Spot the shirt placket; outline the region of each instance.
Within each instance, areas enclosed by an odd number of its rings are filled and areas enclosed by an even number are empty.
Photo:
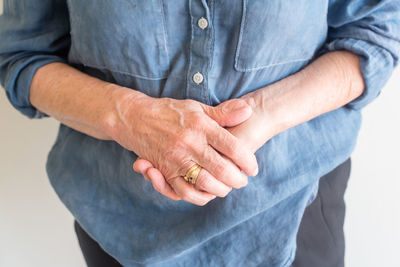
[[[211,46],[212,42],[213,27],[212,26],[211,19],[212,1],[200,0],[189,0],[189,5],[191,20],[191,37],[189,61],[187,73],[187,78],[186,97],[192,99],[208,104],[210,104],[210,100],[208,86],[208,77],[211,64],[212,48]]]

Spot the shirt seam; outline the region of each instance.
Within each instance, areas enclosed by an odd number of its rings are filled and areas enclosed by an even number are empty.
[[[146,80],[162,80],[168,78],[168,75],[159,77],[150,77],[144,76],[137,74],[131,73],[113,69],[105,66],[101,66],[84,63],[82,63],[83,66],[97,69],[102,70],[107,70],[112,72],[130,76]]]

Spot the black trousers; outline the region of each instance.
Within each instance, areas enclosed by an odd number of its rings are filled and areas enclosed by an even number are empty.
[[[308,206],[302,219],[297,238],[297,248],[295,260],[291,267],[340,267],[344,266],[344,253],[345,247],[343,227],[344,223],[345,211],[344,195],[350,174],[351,162],[349,158],[348,160],[320,179],[318,193],[315,200]],[[86,262],[89,267],[118,267],[122,266],[113,258],[104,251],[75,221],[74,225],[78,240]]]

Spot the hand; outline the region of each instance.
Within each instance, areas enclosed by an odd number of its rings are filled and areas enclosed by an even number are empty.
[[[365,87],[358,56],[347,51],[337,51],[324,54],[300,71],[264,88],[258,90],[244,97],[245,102],[251,103],[254,111],[249,121],[245,121],[251,114],[251,109],[247,106],[237,111],[228,112],[231,108],[227,110],[209,107],[190,100],[153,99],[131,89],[108,83],[82,73],[66,64],[60,63],[47,64],[36,71],[31,83],[29,100],[35,108],[76,130],[101,140],[115,140],[123,146],[136,152],[139,156],[160,164],[154,164],[154,168],[142,168],[152,173],[177,158],[189,159],[186,165],[197,157],[209,163],[207,170],[211,170],[212,165],[220,167],[212,175],[220,177],[217,173],[223,172],[230,175],[235,182],[242,181],[243,185],[247,181],[238,175],[238,168],[230,165],[236,164],[249,174],[255,174],[256,160],[247,152],[240,154],[245,148],[240,141],[248,143],[253,152],[271,137],[285,130],[349,103],[364,92]],[[199,175],[203,184],[213,184],[216,179],[212,180],[204,169]],[[183,122],[165,134],[162,130],[162,125],[167,126],[174,123]],[[178,192],[181,196],[199,196],[185,189]],[[171,153],[182,149],[185,145],[189,147],[184,155]],[[224,159],[216,150],[233,160],[234,164]],[[215,122],[224,127],[233,127],[223,131]],[[176,172],[183,176],[188,169]],[[158,138],[159,142],[151,143],[151,138]],[[207,128],[197,129],[211,121]],[[199,138],[195,139],[191,133],[198,133]],[[244,121],[247,122],[237,127],[233,126]],[[196,148],[198,153],[187,153]],[[236,137],[228,135],[230,130]],[[145,157],[153,153],[158,156]],[[235,105],[241,102],[229,101]],[[225,195],[230,189],[220,186],[226,190]],[[163,156],[173,155],[172,159]],[[212,138],[213,132],[218,138]],[[200,152],[209,152],[206,156]],[[219,160],[213,163],[214,158]]]
[[[253,153],[261,147],[266,141],[273,136],[273,130],[272,123],[268,123],[268,117],[264,110],[262,110],[261,100],[261,94],[253,92],[240,98],[243,100],[250,106],[251,106],[253,111],[249,119],[236,125],[232,125],[226,129],[230,132],[245,144]],[[148,161],[139,157],[133,165],[134,170],[142,174],[146,180],[152,183],[155,190],[172,199],[179,199],[179,197],[170,187],[160,171],[156,168]],[[217,107],[225,105],[228,102],[224,102]]]
[[[276,124],[274,119],[268,111],[269,110],[264,109],[264,103],[263,105],[264,98],[263,94],[267,91],[265,88],[255,91],[241,97],[240,99],[246,102],[252,108],[253,112],[249,119],[240,124],[236,126],[227,128],[227,130],[237,138],[242,141],[246,143],[247,147],[254,153],[261,147],[270,139],[274,136],[279,132],[275,126]]]
[[[365,88],[364,82],[360,67],[358,56],[346,51],[338,51],[325,54],[300,71],[277,82],[248,94],[240,98],[252,107],[253,112],[250,118],[240,125],[226,129],[240,140],[247,143],[250,150],[255,151],[271,138],[277,134],[302,123],[347,104],[362,94]],[[153,183],[154,187],[160,189],[164,181],[160,172],[155,168],[143,161],[143,159],[139,159],[134,166],[136,170],[146,175]]]
[[[247,177],[242,173],[241,169],[250,175],[255,175],[258,170],[256,159],[252,152],[236,138],[220,125],[227,126],[237,125],[247,119],[252,113],[251,109],[244,101],[238,100],[227,101],[224,105],[214,108],[192,100],[179,100],[164,98],[152,98],[142,94],[133,96],[125,95],[119,98],[116,110],[113,114],[110,125],[115,125],[111,132],[112,138],[126,148],[133,151],[140,157],[147,160],[160,171],[168,184],[163,184],[164,188],[173,199],[181,198],[189,202],[199,205],[204,205],[216,196],[224,196],[229,193],[232,187],[239,188],[247,185]],[[195,187],[185,181],[183,177],[186,173],[196,162],[204,168],[200,173]]]

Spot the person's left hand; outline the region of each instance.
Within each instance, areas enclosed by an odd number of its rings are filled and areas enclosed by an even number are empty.
[[[251,106],[253,110],[251,117],[244,122],[234,127],[227,128],[228,131],[248,145],[252,152],[256,151],[271,138],[275,135],[272,117],[268,113],[263,104],[263,98],[266,90],[257,90],[240,98],[247,102]],[[153,166],[151,162],[141,158],[138,158],[133,165],[133,169],[137,172],[142,174],[147,181],[151,182],[155,190],[168,197],[175,200],[179,200],[180,198],[171,188],[160,171]]]

